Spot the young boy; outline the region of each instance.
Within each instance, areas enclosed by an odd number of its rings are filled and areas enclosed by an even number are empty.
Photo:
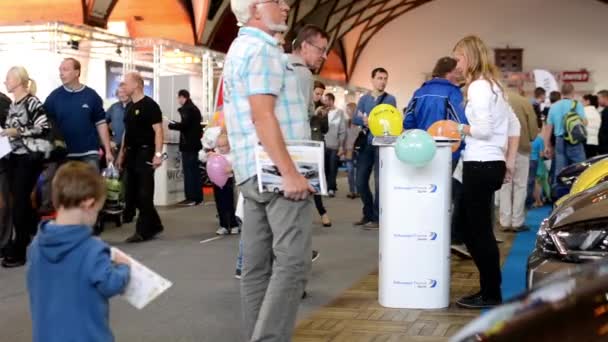
[[[217,235],[239,234],[239,223],[235,215],[234,190],[235,181],[233,176],[231,176],[223,188],[213,185],[215,202],[220,223],[220,227],[216,232]],[[227,135],[223,133],[218,136],[215,149],[215,153],[220,154],[230,162],[230,147]],[[232,175],[232,170],[231,168],[226,170],[226,172]]]
[[[33,326],[33,341],[57,342],[62,341],[114,341],[109,324],[109,298],[123,292],[129,280],[130,272],[129,262],[126,256],[116,252],[112,260],[109,245],[92,236],[92,227],[104,202],[106,184],[93,167],[81,162],[69,162],[58,169],[52,183],[53,204],[57,210],[56,220],[42,223],[38,233],[29,247],[28,256],[27,282]]]

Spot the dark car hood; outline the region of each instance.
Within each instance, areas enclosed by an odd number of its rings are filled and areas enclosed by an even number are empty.
[[[578,177],[578,176],[592,165],[604,159],[608,158],[608,154],[600,155],[575,164],[569,166],[565,168],[559,173],[557,178],[559,183],[563,183],[561,178],[569,178],[574,177],[574,178]]]
[[[548,219],[548,229],[556,229],[570,224],[601,219],[608,218],[608,182],[604,182],[594,187],[580,193],[566,200],[564,203],[554,210]]]
[[[505,342],[516,341],[520,342],[557,341],[587,341],[591,342],[608,340],[608,329],[604,329],[608,323],[608,296],[606,296],[606,289],[608,282],[608,262],[604,261],[578,267],[572,274],[558,273],[541,286],[530,291],[501,306],[486,313],[473,321],[451,338],[450,342],[488,341]]]

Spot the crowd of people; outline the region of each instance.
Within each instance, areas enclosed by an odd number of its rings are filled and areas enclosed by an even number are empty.
[[[338,168],[342,162],[347,169],[348,187],[345,197],[362,200],[361,218],[354,225],[367,230],[379,230],[379,154],[368,128],[368,116],[378,104],[398,105],[394,96],[386,92],[390,72],[380,66],[371,71],[372,91],[341,109],[336,106],[336,97],[312,77],[327,57],[330,38],[321,28],[308,24],[299,30],[288,55],[280,42],[290,8],[285,1],[231,0],[231,7],[241,27],[226,56],[223,70],[225,125],[209,149],[203,149],[201,115],[185,89],[178,93],[180,121],[169,121],[169,129],[180,131],[180,149],[184,172],[185,206],[198,206],[203,200],[199,152],[220,156],[228,161],[226,186],[213,186],[221,235],[241,233],[236,277],[240,278],[244,341],[290,341],[313,260],[320,254],[312,248],[313,202],[325,228],[333,225],[322,198],[298,170],[285,147],[288,140],[323,140],[325,147],[325,166],[329,197],[338,196]],[[19,267],[28,262],[27,278],[35,341],[112,340],[108,316],[108,299],[124,290],[129,278],[129,260],[120,253],[111,253],[108,245],[93,237],[105,197],[105,185],[100,175],[101,164],[114,165],[124,174],[124,222],[132,222],[138,212],[135,233],[126,240],[130,243],[149,241],[165,229],[153,203],[155,170],[163,163],[163,116],[158,104],[143,93],[143,78],[136,72],[126,74],[116,94],[119,101],[105,111],[99,94],[80,82],[81,65],[75,58],[66,58],[59,68],[62,85],[41,102],[36,96],[36,85],[23,67],[10,68],[4,84],[14,100],[0,95],[0,135],[9,139],[13,151],[0,161],[0,254],[4,268]],[[538,206],[553,198],[551,187],[562,168],[594,155],[608,153],[608,90],[576,100],[574,85],[565,82],[560,93],[552,92],[547,106],[545,89],[536,88],[533,101],[526,98],[520,86],[503,86],[498,68],[491,62],[489,49],[479,37],[467,36],[454,45],[452,56],[438,59],[430,79],[417,90],[404,110],[403,128],[426,130],[438,121],[446,120],[446,134],[461,136],[462,143],[452,156],[453,187],[452,248],[458,256],[472,258],[480,274],[480,291],[455,301],[458,306],[471,309],[489,308],[502,303],[500,261],[493,214],[495,201],[500,206],[498,222],[504,231],[519,232],[525,230],[525,206]],[[258,189],[254,150],[260,143],[283,177],[282,193],[265,193]],[[30,199],[43,170],[53,170],[47,178],[55,214],[52,220],[42,222]],[[236,215],[235,196],[237,188],[242,197],[242,212]],[[369,186],[374,172],[374,192]],[[59,304],[63,314],[55,314]]]

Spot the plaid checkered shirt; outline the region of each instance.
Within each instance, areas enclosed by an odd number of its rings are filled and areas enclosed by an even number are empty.
[[[310,140],[310,128],[308,120],[307,105],[298,88],[296,72],[276,40],[268,34],[258,29],[250,27],[242,27],[232,44],[225,59],[223,73],[224,89],[224,114],[233,160],[233,167],[237,183],[241,184],[256,175],[255,147],[259,142],[255,127],[252,121],[252,111],[248,98],[254,95],[272,95],[276,97],[275,115],[279,124],[285,140]]]

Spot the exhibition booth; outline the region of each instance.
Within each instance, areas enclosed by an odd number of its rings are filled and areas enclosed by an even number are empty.
[[[161,39],[133,39],[96,28],[54,22],[0,27],[0,75],[5,75],[9,68],[15,65],[21,65],[27,68],[31,78],[37,82],[38,89],[37,95],[42,101],[57,87],[61,85],[58,68],[62,60],[67,57],[74,57],[82,63],[81,82],[93,89],[102,97],[106,108],[116,101],[115,93],[122,77],[127,71],[138,70],[144,78],[144,93],[158,102],[164,114],[166,128],[169,120],[179,120],[178,107],[176,96],[179,89],[187,89],[191,92],[193,101],[201,110],[203,121],[208,121],[214,106],[214,93],[223,65],[223,55],[204,48]],[[169,159],[156,173],[156,183],[155,204],[160,205],[168,205],[180,201],[183,196],[183,176],[178,148],[179,134],[165,129],[165,149]]]

